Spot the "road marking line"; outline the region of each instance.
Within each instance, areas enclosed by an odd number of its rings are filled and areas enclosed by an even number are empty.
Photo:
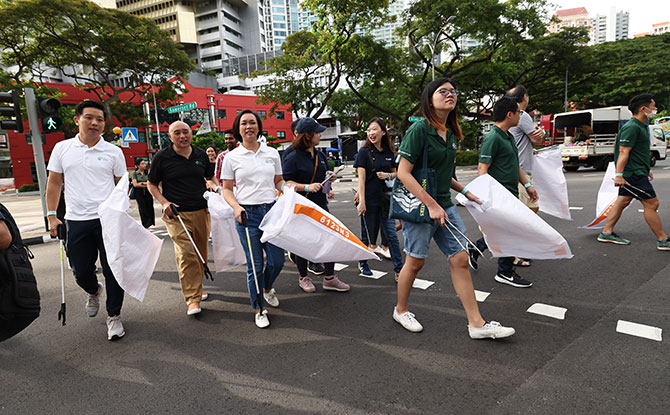
[[[667,170],[670,169],[670,167],[664,167],[663,170]]]
[[[616,330],[617,332],[645,338],[657,341],[662,341],[662,329],[660,328],[631,322],[622,320],[618,320]]]
[[[583,207],[569,207],[569,210],[583,210]]]
[[[588,177],[599,176],[602,174],[598,173],[591,173],[589,174],[583,174],[582,177]]]
[[[160,236],[166,236],[170,234],[167,232],[161,232],[159,233],[155,233]]]
[[[424,290],[428,288],[434,284],[435,282],[433,281],[425,280],[417,278],[414,281],[413,286],[414,288],[418,288]]]
[[[373,270],[371,270],[373,274],[372,276],[367,276],[362,274],[358,274],[361,276],[366,278],[375,279],[379,279],[388,273],[386,272],[379,271]]]
[[[339,263],[335,263],[334,266],[334,270],[339,272],[340,271],[343,269],[348,267],[350,265]]]
[[[527,312],[550,317],[557,319],[564,320],[567,310],[566,308],[558,307],[541,303],[536,303],[527,309]]]
[[[478,302],[484,302],[486,299],[490,294],[491,293],[475,290],[476,300]]]

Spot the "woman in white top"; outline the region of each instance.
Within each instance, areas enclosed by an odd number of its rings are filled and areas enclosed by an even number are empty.
[[[276,190],[280,190],[284,183],[281,166],[280,156],[276,150],[258,141],[262,126],[262,121],[258,114],[250,110],[244,110],[236,118],[233,125],[233,131],[236,138],[243,143],[227,154],[223,162],[221,175],[224,199],[233,208],[239,237],[246,254],[247,264],[247,281],[252,307],[256,310],[255,323],[260,329],[270,325],[266,310],[261,314],[256,302],[262,307],[264,302],[276,308],[279,304],[273,284],[282,269],[284,262],[284,250],[269,243],[261,243],[262,231],[258,228],[265,215],[276,202]],[[263,289],[263,297],[257,298],[252,265],[245,229],[242,225],[242,212],[246,212],[252,251],[259,288]],[[264,255],[264,250],[267,262],[263,265]]]

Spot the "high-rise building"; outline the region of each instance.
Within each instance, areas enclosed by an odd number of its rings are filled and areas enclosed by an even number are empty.
[[[168,31],[176,42],[181,43],[200,69],[221,73],[223,61],[229,58],[261,53],[268,50],[267,27],[266,16],[265,3],[279,0],[211,0],[189,1],[165,0],[116,0],[117,8],[135,15],[153,19],[161,29]]]
[[[592,19],[592,23],[590,35],[590,44],[598,44],[603,43],[607,41],[607,15],[602,15],[598,14]]]
[[[567,27],[583,27],[591,30],[592,21],[589,17],[588,11],[583,6],[578,8],[573,8],[569,9],[557,10],[553,16],[559,21],[555,22],[551,22],[547,30],[551,33],[556,33]]]
[[[613,18],[614,24],[612,25],[613,31],[613,40],[615,41],[629,38],[629,12],[625,11],[620,11],[615,13],[610,13],[610,17],[611,16],[615,17]]]
[[[409,6],[409,0],[394,0],[389,5],[389,11],[388,16],[396,19],[393,21],[386,22],[376,27],[372,28],[371,35],[378,41],[390,46],[398,44],[398,42],[404,42],[406,39],[399,39],[395,32],[402,24],[401,15]]]
[[[299,15],[298,0],[265,0],[265,11],[266,35],[268,50],[277,50],[281,49],[281,45],[285,42],[287,37],[295,32],[299,31]]]

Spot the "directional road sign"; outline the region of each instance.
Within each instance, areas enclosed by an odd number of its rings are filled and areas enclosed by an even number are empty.
[[[128,143],[138,143],[139,141],[138,129],[136,128],[122,128],[122,141]]]
[[[171,107],[170,106],[167,110],[169,114],[196,109],[196,102],[190,102],[192,103],[183,104]]]

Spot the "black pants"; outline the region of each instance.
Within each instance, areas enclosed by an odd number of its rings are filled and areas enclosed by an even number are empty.
[[[98,290],[96,270],[96,261],[99,254],[105,280],[106,294],[106,310],[110,317],[119,315],[122,307],[124,292],[117,282],[108,264],[103,243],[101,223],[99,219],[81,221],[67,220],[67,248],[68,256],[77,284],[89,294],[95,294]]]
[[[145,188],[136,187],[135,190],[136,202],[137,202],[142,224],[146,228],[155,225],[155,214],[153,204],[153,199],[149,191]]]
[[[301,257],[296,255],[295,258],[295,263],[298,269],[301,278],[307,276],[307,270],[308,264],[307,260]],[[327,276],[334,276],[334,262],[324,263],[325,270],[324,275]]]

